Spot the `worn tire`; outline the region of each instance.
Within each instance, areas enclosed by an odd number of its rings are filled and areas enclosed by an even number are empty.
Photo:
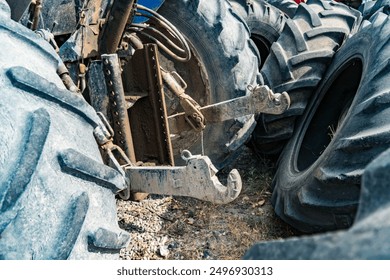
[[[272,198],[276,213],[287,222],[302,231],[311,232],[330,230],[349,227],[353,222],[360,194],[361,176],[367,164],[390,146],[390,133],[388,121],[390,117],[390,40],[390,16],[378,12],[374,17],[371,24],[363,28],[342,46],[315,94],[297,130],[281,156],[278,169],[274,181],[274,190]]]
[[[378,0],[374,1],[370,1],[366,2],[361,5],[360,4],[359,10],[362,14],[363,18],[369,20],[370,17],[380,10],[389,13],[390,9],[390,0]]]
[[[299,259],[308,260],[316,259],[329,260],[339,260],[343,259],[350,260],[354,259],[371,260],[386,260],[390,259],[390,221],[388,217],[390,216],[390,193],[388,190],[388,183],[390,180],[390,149],[387,149],[371,162],[365,169],[362,179],[359,207],[353,226],[349,229],[332,232],[278,240],[259,243],[250,248],[242,259],[271,260]]]
[[[251,43],[250,36],[245,23],[233,11],[226,0],[200,0],[196,1],[176,0],[167,0],[158,11],[163,16],[173,23],[186,38],[194,51],[192,55],[201,61],[203,73],[199,74],[199,69],[191,68],[186,64],[175,63],[176,69],[182,77],[189,77],[186,93],[192,96],[202,106],[249,94],[247,86],[257,83],[259,59],[256,49]],[[221,168],[233,158],[237,150],[249,137],[255,126],[254,116],[252,116],[216,124],[208,125],[204,133],[204,151],[211,159],[217,168]],[[176,154],[180,152],[177,147],[190,149],[194,153],[201,153],[201,143],[200,139],[190,148],[185,134],[183,138],[172,141]],[[196,77],[200,77],[197,83],[192,82]],[[198,98],[200,90],[203,97]]]
[[[269,3],[277,8],[291,18],[293,18],[295,14],[298,7],[298,4],[293,0],[265,0]]]
[[[265,83],[276,92],[288,92],[291,99],[291,108],[281,115],[273,115],[261,114],[258,119],[258,123],[253,134],[253,142],[258,152],[266,154],[278,154],[293,133],[296,118],[303,114],[310,96],[318,85],[334,54],[348,36],[357,30],[361,21],[361,16],[359,12],[339,3],[326,1],[310,0],[306,4],[301,2],[293,19],[288,19],[284,29],[278,41],[272,45],[271,52],[261,71]]]
[[[264,1],[255,1],[248,4],[246,0],[229,0],[235,12],[245,20],[251,32],[251,38],[255,44],[259,52],[261,59],[260,69],[270,52],[271,45],[278,39],[284,27],[287,18],[281,11]]]
[[[2,89],[0,103],[0,142],[1,146],[0,161],[0,259],[110,259],[119,257],[119,250],[126,245],[129,238],[128,234],[119,229],[117,221],[114,193],[125,187],[124,179],[117,171],[104,165],[93,133],[100,121],[95,112],[82,98],[66,90],[56,71],[61,62],[51,47],[34,33],[10,19],[9,8],[0,1],[0,84]]]

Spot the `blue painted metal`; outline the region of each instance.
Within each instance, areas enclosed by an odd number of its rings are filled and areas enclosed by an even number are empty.
[[[137,3],[144,6],[156,11],[165,1],[166,0],[138,0]]]
[[[137,2],[138,4],[146,7],[155,11],[157,11],[165,1],[166,0],[138,0]],[[138,16],[134,19],[135,24],[136,23],[142,23],[148,20],[146,19],[148,18]]]

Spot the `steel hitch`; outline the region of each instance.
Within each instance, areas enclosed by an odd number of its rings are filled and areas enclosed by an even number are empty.
[[[145,193],[191,197],[219,204],[229,203],[238,197],[242,188],[241,178],[237,170],[233,169],[227,177],[227,187],[221,183],[216,175],[218,171],[207,156],[193,155],[188,151],[183,151],[182,157],[186,163],[184,166],[175,166],[171,157],[172,149],[169,143],[169,130],[167,118],[164,112],[165,105],[161,88],[152,88],[157,85],[162,85],[162,80],[153,80],[161,75],[157,72],[149,72],[147,84],[153,91],[146,97],[134,104],[129,111],[129,115],[121,114],[123,110],[114,106],[109,109],[104,107],[99,99],[93,101],[95,110],[106,113],[97,113],[101,120],[101,129],[97,130],[95,134],[102,149],[105,158],[110,166],[114,168],[124,176],[127,188],[118,192],[119,197],[125,200],[129,199],[132,193]],[[115,74],[120,73],[117,55],[102,55],[102,62],[94,64],[90,67],[95,75],[100,74],[105,81],[107,90],[103,97],[110,104],[123,105],[126,98],[123,87],[120,86],[120,76]],[[157,49],[154,45],[145,45],[144,51],[134,58],[154,64],[158,61],[155,57]],[[187,111],[191,111],[191,117],[199,112],[195,102],[188,96],[182,92],[180,96],[182,105]],[[130,121],[132,125],[127,124],[125,127],[137,128],[128,133],[123,128],[122,121]],[[133,144],[127,146],[118,138],[126,136],[127,140],[132,138]],[[169,81],[172,87],[177,85],[175,80],[168,80],[172,77],[164,75],[165,79]],[[137,147],[137,158],[131,158],[134,153],[134,149],[126,149],[132,146]],[[112,111],[113,128],[106,117]],[[153,122],[146,122],[145,112],[152,116]],[[159,72],[160,66],[151,64],[149,68]],[[199,122],[192,122],[192,129],[196,128],[203,120]],[[103,91],[98,87],[89,87],[98,93]],[[149,145],[145,149],[145,143],[154,142],[154,145]],[[140,101],[149,101],[146,105]],[[157,126],[156,133],[151,133]],[[190,118],[191,122],[197,118]],[[158,165],[149,166],[153,163]]]
[[[225,204],[230,202],[237,198],[242,188],[242,183],[240,175],[238,171],[234,169],[229,173],[226,187],[221,183],[216,175],[218,171],[207,156],[197,155],[192,155],[188,150],[182,151],[182,157],[186,162],[185,166],[170,167],[168,166],[144,166],[140,167],[134,166],[129,166],[125,167],[126,178],[130,184],[130,190],[133,192],[139,192],[168,195],[183,196],[191,197],[206,201],[212,202],[218,204]]]
[[[198,130],[202,130],[210,123],[216,123],[245,116],[248,115],[262,113],[279,115],[286,111],[290,105],[290,97],[286,92],[280,93],[274,93],[268,86],[260,85],[249,87],[251,94],[202,107],[193,105],[192,107],[196,108],[196,114],[191,110],[186,110],[187,107],[182,106],[186,111],[168,117],[170,131],[172,134],[179,134],[184,131],[188,131],[194,129],[193,123],[189,121],[189,116],[197,115],[195,119],[200,120],[201,124],[197,124]],[[182,89],[180,94],[176,94],[182,98],[187,96]],[[194,104],[194,100],[191,100],[186,103]]]
[[[98,112],[99,119],[98,126],[95,130],[94,135],[105,154],[109,159],[109,165],[118,171],[124,178],[127,188],[123,190],[119,190],[118,194],[121,198],[126,200],[130,198],[130,192],[148,193],[191,197],[218,204],[226,204],[236,199],[240,193],[242,188],[242,183],[240,173],[234,168],[228,175],[226,187],[221,183],[216,175],[218,171],[211,161],[209,157],[200,155],[192,155],[189,151],[184,150],[181,155],[186,162],[186,166],[137,166],[133,164],[122,149],[113,143],[113,137],[114,131],[103,114]]]

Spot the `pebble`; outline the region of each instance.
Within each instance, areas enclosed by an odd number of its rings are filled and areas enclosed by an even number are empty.
[[[168,248],[168,246],[163,245],[165,246],[160,246],[159,249],[159,255],[163,257],[167,257],[168,256],[170,252]]]
[[[260,197],[245,194],[236,201],[232,203],[232,207],[211,207],[207,204],[189,199],[188,200],[156,195],[150,195],[148,199],[138,202],[117,200],[119,226],[130,234],[131,241],[127,248],[121,250],[120,258],[128,260],[152,260],[173,259],[177,260],[190,259],[220,259],[232,257],[232,252],[221,245],[241,247],[243,243],[240,238],[250,239],[246,236],[253,236],[253,222],[256,216],[273,217],[272,210],[266,198],[267,203]],[[236,227],[236,216],[240,221],[239,226],[244,223],[244,227],[238,229],[233,235],[230,222]],[[248,151],[240,156],[255,159],[256,158]],[[242,256],[237,254],[238,250],[234,249],[236,256],[239,260]],[[271,239],[275,239],[280,236],[270,235]],[[265,192],[264,197],[270,196],[269,192]],[[257,169],[258,162],[254,161]],[[248,168],[245,163],[243,168]]]
[[[120,256],[123,259],[146,259],[144,260],[166,258],[170,252],[166,243],[172,242],[168,236],[162,236],[158,234],[162,228],[162,224],[167,221],[161,218],[166,213],[169,206],[170,197],[147,199],[141,202],[125,201],[117,200],[118,216],[121,227],[130,233],[131,241],[127,248],[122,250]]]

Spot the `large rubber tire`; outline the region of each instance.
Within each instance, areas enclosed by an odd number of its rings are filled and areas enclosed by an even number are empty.
[[[278,41],[272,45],[271,52],[261,71],[265,84],[276,92],[288,92],[291,99],[291,108],[281,115],[273,115],[261,114],[258,119],[258,123],[253,134],[253,142],[258,152],[266,154],[279,154],[286,142],[293,134],[296,117],[302,115],[306,107],[308,100],[320,81],[335,53],[349,35],[354,33],[359,27],[361,20],[361,16],[359,12],[339,3],[326,1],[310,0],[306,4],[301,2],[293,19],[288,19],[284,29]]]
[[[51,46],[25,27],[11,20],[8,7],[0,0],[0,85],[1,89],[0,108],[0,142],[1,146],[0,163],[0,259],[111,259],[119,257],[119,250],[127,245],[129,235],[118,228],[114,193],[125,187],[124,179],[117,171],[104,165],[93,134],[100,121],[94,110],[79,96],[66,90],[56,71],[61,62]]]
[[[187,78],[188,86],[186,93],[192,96],[202,106],[249,94],[247,86],[257,84],[259,59],[256,49],[251,42],[249,32],[246,25],[232,10],[228,2],[224,0],[197,0],[192,1],[182,0],[167,0],[158,11],[163,16],[173,23],[188,40],[193,51],[193,56],[201,63],[198,68],[175,62],[176,69],[182,77]],[[217,124],[208,125],[204,133],[204,151],[211,159],[217,168],[221,168],[232,160],[238,148],[249,139],[255,125],[254,116],[248,118],[242,118]],[[188,141],[185,134],[182,139],[172,140],[173,146],[190,149],[193,154],[201,153],[201,143],[200,138],[192,147],[188,147]]]
[[[372,260],[386,260],[390,259],[390,222],[389,218],[390,214],[390,194],[389,190],[390,172],[390,149],[387,149],[371,162],[365,169],[362,178],[361,191],[359,203],[359,208],[353,225],[350,229],[333,232],[305,236],[258,243],[248,250],[242,259],[261,259],[268,260],[301,259],[306,260],[310,259],[337,260],[345,259],[349,260],[353,259]]]
[[[349,227],[353,222],[360,194],[361,175],[367,164],[390,146],[390,133],[388,121],[390,117],[390,40],[390,16],[378,12],[374,17],[371,24],[363,28],[342,46],[325,76],[294,135],[281,156],[274,182],[274,190],[272,198],[276,213],[287,222],[301,231],[312,232],[330,230]]]
[[[254,1],[248,4],[246,0],[229,0],[235,12],[245,20],[251,32],[251,38],[255,44],[259,52],[261,59],[260,69],[269,55],[271,46],[279,37],[284,27],[286,20],[286,16],[281,11],[264,1]]]
[[[359,10],[362,14],[364,19],[370,20],[369,19],[370,17],[380,10],[381,10],[384,12],[389,11],[390,9],[390,0],[377,0],[375,1],[370,1],[366,2],[361,5],[360,4]]]
[[[269,3],[277,8],[291,18],[293,18],[295,15],[298,5],[294,0],[265,0]]]

